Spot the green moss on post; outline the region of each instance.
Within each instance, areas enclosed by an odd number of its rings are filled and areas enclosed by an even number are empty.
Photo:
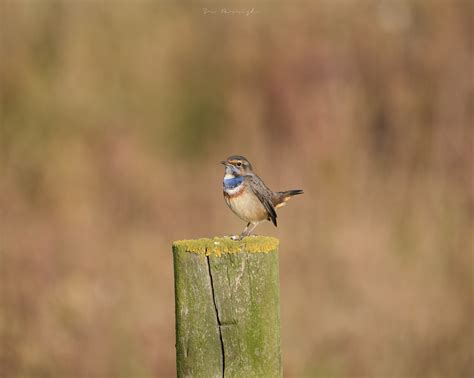
[[[229,377],[240,376],[277,377],[282,375],[280,341],[278,254],[278,240],[270,237],[252,236],[240,241],[234,241],[227,238],[204,239],[176,241],[173,245],[175,284],[177,369],[178,377]]]

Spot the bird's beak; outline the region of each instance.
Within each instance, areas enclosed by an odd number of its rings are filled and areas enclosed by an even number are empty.
[[[220,161],[221,164],[226,165],[227,165],[227,162],[225,161]]]

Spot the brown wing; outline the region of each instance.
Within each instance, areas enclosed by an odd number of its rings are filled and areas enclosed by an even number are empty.
[[[268,215],[268,219],[271,220],[274,225],[277,226],[277,219],[276,221],[277,215],[275,209],[272,203],[273,192],[269,189],[257,175],[253,174],[247,174],[245,178],[251,189],[263,205],[266,210]]]

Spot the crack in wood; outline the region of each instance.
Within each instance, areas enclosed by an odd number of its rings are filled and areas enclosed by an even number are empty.
[[[210,257],[206,256],[208,268],[208,271],[210,279],[212,296],[214,306],[216,314],[216,317],[218,325],[219,336],[221,348],[222,360],[222,377],[224,377],[225,371],[225,354],[224,343],[222,333],[222,329],[221,327],[229,325],[221,322],[217,305],[214,286],[210,262]]]

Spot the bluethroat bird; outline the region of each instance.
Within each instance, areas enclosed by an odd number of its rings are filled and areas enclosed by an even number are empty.
[[[226,203],[235,214],[247,223],[247,225],[239,236],[233,236],[232,239],[239,240],[251,234],[251,233],[260,222],[270,220],[277,227],[277,215],[275,209],[284,206],[289,199],[295,195],[302,194],[304,190],[291,190],[279,192],[274,192],[267,187],[259,176],[255,174],[249,161],[243,156],[234,155],[220,162],[225,165],[225,175],[223,181],[223,192]]]

